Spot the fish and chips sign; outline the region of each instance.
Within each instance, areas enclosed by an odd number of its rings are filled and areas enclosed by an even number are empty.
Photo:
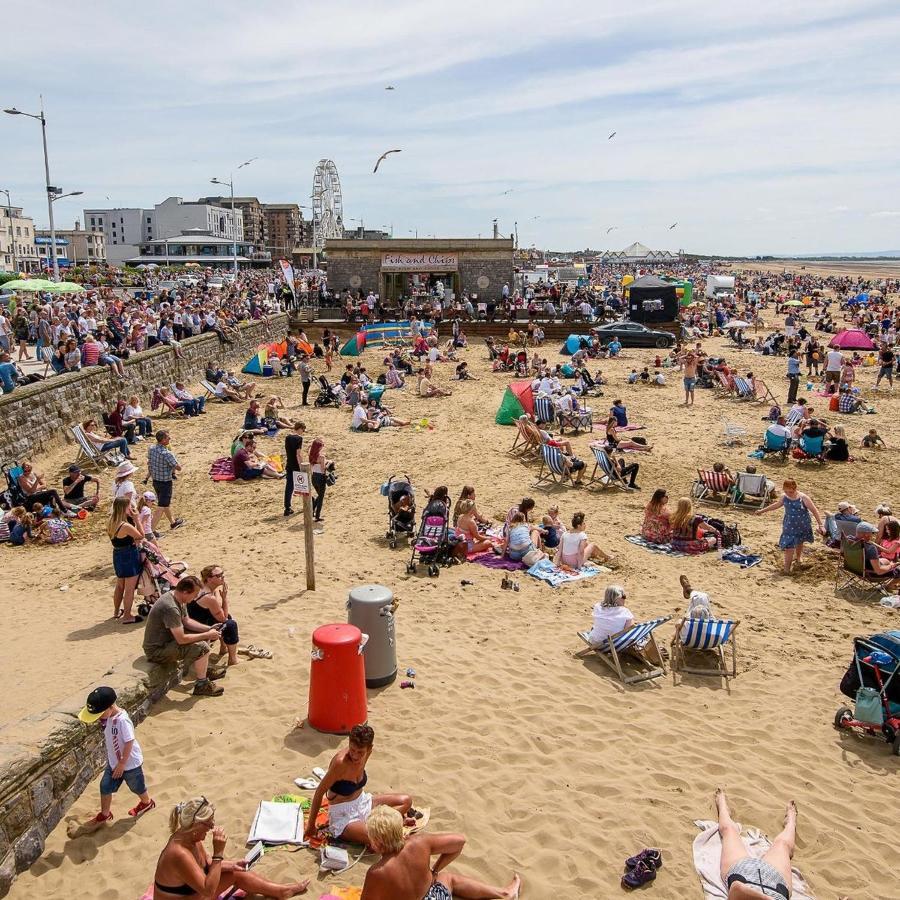
[[[383,253],[381,267],[383,271],[426,272],[437,272],[456,271],[458,267],[458,253],[428,253]]]

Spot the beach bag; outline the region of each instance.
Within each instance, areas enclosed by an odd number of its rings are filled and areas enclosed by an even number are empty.
[[[866,687],[861,687],[856,691],[854,717],[859,721],[881,726],[883,722],[883,706],[880,692],[874,688]]]

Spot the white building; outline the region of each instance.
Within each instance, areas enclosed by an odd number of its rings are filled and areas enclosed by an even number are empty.
[[[196,263],[205,267],[230,269],[235,259],[234,254],[236,248],[238,266],[250,264],[253,256],[253,245],[240,240],[235,244],[232,239],[213,235],[208,230],[192,229],[175,236],[142,242],[136,254],[127,260],[129,265],[154,264],[161,266],[183,265],[187,263]]]
[[[111,265],[120,266],[127,260],[140,256],[140,246],[150,241],[180,236],[186,231],[199,230],[218,237],[243,241],[243,215],[240,208],[235,208],[233,220],[231,208],[206,203],[186,202],[178,197],[170,197],[150,209],[130,208],[84,209],[85,226],[86,230],[103,231],[107,260]]]
[[[35,272],[38,268],[38,252],[34,242],[35,232],[33,220],[29,217],[23,215],[23,208],[0,206],[0,272]]]

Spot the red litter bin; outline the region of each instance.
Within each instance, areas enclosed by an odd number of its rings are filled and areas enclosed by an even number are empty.
[[[368,638],[357,627],[347,624],[327,624],[316,629],[311,637],[313,642],[309,692],[308,721],[313,728],[326,733],[348,734],[354,725],[365,723],[367,719],[367,704],[363,650]]]

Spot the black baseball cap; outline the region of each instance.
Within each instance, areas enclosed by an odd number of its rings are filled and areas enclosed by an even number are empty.
[[[113,688],[106,686],[101,686],[91,691],[87,698],[86,704],[78,715],[79,720],[88,724],[96,722],[102,714],[114,704],[117,698],[117,694]]]

